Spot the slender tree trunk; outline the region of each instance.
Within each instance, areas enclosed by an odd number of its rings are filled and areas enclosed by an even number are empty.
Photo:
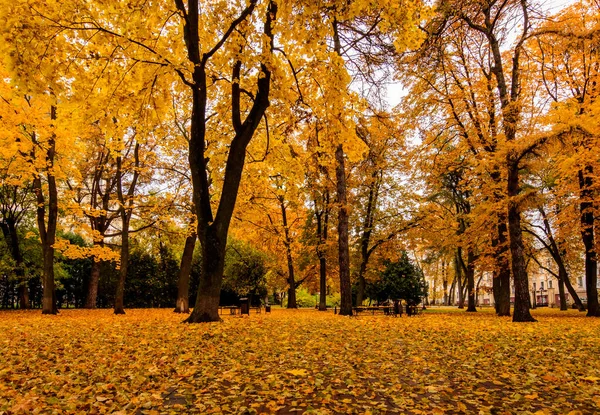
[[[317,223],[317,237],[319,241],[317,248],[317,255],[319,259],[320,290],[319,297],[319,311],[326,311],[327,309],[326,299],[327,293],[327,261],[325,249],[328,236],[329,208],[329,192],[326,190],[323,204],[324,204],[322,211],[318,211],[317,203],[315,199],[315,208]]]
[[[282,217],[282,222],[284,230],[284,245],[286,249],[286,257],[288,269],[288,303],[287,308],[297,308],[296,293],[296,285],[292,251],[291,246],[292,244],[287,217],[287,211],[285,201],[282,196],[277,198],[279,200]]]
[[[460,256],[462,251],[461,247],[457,249],[455,253],[454,264],[455,274],[455,278],[457,282],[458,290],[458,308],[463,310],[464,306],[464,289],[463,276]]]
[[[176,306],[174,312],[179,313],[190,313],[189,304],[189,286],[190,276],[193,260],[193,254],[197,237],[195,232],[191,235],[187,236],[185,243],[180,265],[178,279],[178,292]]]
[[[508,228],[510,245],[510,250],[512,261],[512,273],[514,278],[515,292],[515,301],[513,319],[514,322],[532,322],[536,321],[530,314],[528,277],[524,257],[524,249],[521,226],[521,218],[518,203],[515,199],[518,195],[520,190],[519,181],[519,171],[518,162],[511,159],[515,156],[510,153],[507,157],[508,173],[507,183],[508,195]]]
[[[336,161],[337,197],[337,201],[339,205],[338,212],[338,248],[339,264],[340,286],[341,301],[339,315],[352,315],[352,299],[349,264],[348,220],[345,170],[344,153],[342,144],[338,144],[335,154]]]
[[[442,265],[443,279],[442,283],[443,287],[443,303],[444,305],[448,305],[448,299],[449,301],[448,294],[448,284],[447,265],[444,259]]]
[[[588,165],[583,170],[579,170],[578,175],[580,191],[580,212],[581,233],[583,242],[585,249],[585,270],[587,305],[587,316],[596,317],[600,317],[600,309],[598,300],[597,281],[597,260],[595,248],[594,221],[595,223],[593,200],[593,171],[592,167]]]
[[[58,198],[56,180],[53,170],[55,155],[55,138],[51,137],[48,142],[48,147],[46,151],[46,171],[48,191],[48,214],[46,219],[46,201],[44,196],[40,173],[35,177],[33,185],[37,201],[36,217],[42,245],[43,263],[43,285],[42,314],[57,314],[58,312],[56,301],[54,271],[54,247],[58,214]],[[55,106],[51,106],[51,113],[50,117],[52,121],[56,120],[56,110]]]
[[[456,282],[457,280],[456,275],[456,270],[452,281],[449,293],[447,306],[453,305],[454,304],[456,288]]]
[[[115,299],[114,314],[120,315],[121,314],[125,314],[124,307],[124,294],[125,282],[127,274],[129,258],[129,221],[128,219],[123,222],[121,253],[119,275]]]
[[[469,249],[467,255],[466,280],[467,278],[468,303],[467,312],[476,312],[475,284],[475,256],[471,249]]]

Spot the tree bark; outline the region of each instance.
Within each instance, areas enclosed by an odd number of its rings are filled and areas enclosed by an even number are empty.
[[[119,211],[121,218],[122,225],[121,236],[121,254],[119,274],[119,278],[115,297],[114,314],[118,315],[125,314],[124,307],[124,292],[130,254],[129,249],[129,229],[134,203],[134,199],[135,190],[140,171],[140,166],[139,151],[140,145],[135,141],[133,154],[134,158],[133,173],[126,196],[123,191],[123,176],[122,159],[119,155],[116,160],[117,166],[117,194],[120,206]]]
[[[129,226],[129,220],[127,219],[123,221],[123,223],[120,262],[119,276],[115,299],[114,314],[119,315],[125,314],[124,307],[124,296],[125,282],[127,275],[129,256],[129,234],[128,230]]]
[[[510,299],[511,293],[510,288],[510,268],[508,258],[507,228],[506,221],[506,214],[502,212],[498,214],[496,229],[496,235],[492,240],[492,245],[495,249],[496,254],[495,259],[495,267],[493,279],[493,291],[496,314],[499,316],[510,316]]]
[[[514,154],[510,151],[507,156],[508,178],[507,177],[508,211],[508,226],[510,246],[510,250],[512,261],[512,272],[514,280],[515,290],[515,301],[513,319],[514,322],[533,322],[537,321],[530,314],[529,292],[528,277],[524,257],[524,249],[521,226],[521,218],[518,203],[515,199],[520,193],[518,160],[513,160]]]
[[[42,279],[43,285],[42,314],[58,314],[56,302],[54,271],[54,247],[56,232],[58,213],[58,198],[56,180],[53,170],[56,148],[55,137],[51,136],[48,141],[47,148],[45,156],[46,160],[46,166],[45,170],[46,174],[48,190],[48,214],[46,220],[46,201],[43,191],[40,172],[34,177],[33,185],[37,201],[36,217],[42,245],[43,265],[43,275]],[[51,105],[51,120],[56,120],[56,107]],[[33,138],[35,142],[35,133]]]
[[[565,291],[565,287],[564,280],[566,276],[561,276],[558,280],[559,295],[560,305],[560,311],[564,311],[568,310],[566,299]]]
[[[178,292],[176,306],[173,312],[180,313],[190,313],[189,304],[189,286],[190,276],[193,260],[193,255],[196,243],[197,236],[195,232],[191,235],[187,236],[185,243],[180,265],[178,279]]]
[[[98,288],[100,273],[101,263],[96,257],[92,257],[92,266],[91,270],[87,296],[86,298],[86,302],[84,307],[88,309],[95,309],[97,305],[97,300]]]
[[[317,235],[318,239],[317,254],[319,261],[320,288],[319,297],[319,311],[326,311],[327,309],[326,299],[327,293],[327,261],[325,249],[328,236],[329,208],[329,192],[326,191],[322,210],[317,212],[318,209],[316,199],[315,202],[315,207],[317,223]]]
[[[467,312],[476,312],[475,285],[475,256],[472,250],[468,248],[467,256],[466,277],[467,281],[468,299],[468,303]]]
[[[200,50],[198,0],[189,0],[187,10],[182,0],[176,3],[178,9],[185,17],[183,27],[184,38],[189,61],[193,64],[192,81],[185,83],[190,87],[192,94],[192,109],[189,139],[189,162],[192,179],[193,193],[193,200],[198,220],[198,236],[202,249],[202,268],[195,307],[186,322],[191,323],[220,321],[218,311],[223,274],[226,242],[230,223],[234,210],[245,161],[246,149],[269,105],[269,98],[271,71],[264,62],[260,64],[260,70],[256,80],[257,90],[252,104],[244,121],[241,117],[239,80],[241,61],[233,62],[231,93],[232,98],[231,119],[235,134],[231,141],[224,170],[224,175],[220,198],[216,213],[213,217],[211,190],[208,175],[208,159],[205,154],[206,116],[208,105],[207,66],[212,56],[217,53],[231,34],[253,11],[256,5],[256,0],[250,1],[239,17],[232,22],[222,38],[213,48],[204,52]],[[273,52],[274,44],[273,23],[276,19],[277,5],[274,1],[270,1],[266,12],[263,29],[264,38],[268,40],[268,52]]]
[[[350,277],[349,260],[348,225],[348,220],[345,171],[344,153],[342,144],[338,144],[335,154],[336,162],[337,196],[338,208],[338,248],[339,266],[340,288],[341,299],[339,315],[352,315],[352,298]]]
[[[296,287],[294,267],[291,245],[292,245],[287,218],[287,211],[285,201],[281,195],[278,199],[280,206],[282,217],[282,222],[284,230],[284,245],[286,249],[286,257],[288,269],[288,302],[287,307],[288,309],[297,308],[296,293]]]
[[[578,177],[580,192],[580,219],[582,240],[585,248],[585,269],[587,304],[587,317],[600,317],[600,309],[598,300],[597,281],[597,260],[595,248],[594,221],[595,223],[593,200],[593,168],[589,165],[578,171]]]

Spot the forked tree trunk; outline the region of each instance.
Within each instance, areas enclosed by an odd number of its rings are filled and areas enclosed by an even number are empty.
[[[195,232],[191,235],[187,236],[185,243],[180,265],[178,277],[178,292],[176,306],[173,312],[180,313],[190,313],[189,304],[189,286],[190,276],[193,260],[193,255],[197,237]]]
[[[224,34],[221,40],[208,49],[199,48],[200,43],[199,33],[201,24],[198,8],[198,2],[190,1],[187,9],[183,1],[176,2],[177,9],[184,16],[183,31],[188,60],[194,66],[189,81],[184,81],[191,90],[192,100],[188,155],[193,187],[193,200],[198,220],[198,236],[202,249],[202,268],[195,307],[186,322],[191,323],[220,321],[218,311],[223,274],[226,242],[230,223],[234,210],[245,161],[246,150],[269,105],[271,72],[268,65],[262,61],[256,79],[257,90],[250,108],[243,120],[240,99],[241,54],[232,66],[231,99],[231,125],[235,134],[230,143],[225,166],[221,194],[216,212],[213,216],[210,180],[208,176],[208,158],[206,154],[207,109],[209,105],[207,70],[210,60],[222,47],[236,28],[252,14],[256,5],[255,1],[249,2],[238,17],[230,23],[229,28]],[[272,53],[274,48],[273,24],[276,19],[277,5],[275,1],[270,0],[265,14],[263,32],[266,49],[262,53]]]

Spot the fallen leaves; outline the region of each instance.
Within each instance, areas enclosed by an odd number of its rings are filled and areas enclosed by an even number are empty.
[[[248,318],[226,317],[223,323],[193,325],[181,324],[181,317],[166,310],[131,310],[124,316],[113,316],[110,310],[65,310],[58,316],[42,316],[37,312],[0,312],[0,414],[58,413],[117,414],[194,413],[262,413],[335,414],[339,413],[474,414],[590,414],[600,412],[600,359],[595,358],[600,347],[600,322],[572,312],[537,311],[539,321],[531,331],[489,313],[425,314],[417,318],[374,316],[346,318],[310,310],[276,310],[270,315],[253,315]]]

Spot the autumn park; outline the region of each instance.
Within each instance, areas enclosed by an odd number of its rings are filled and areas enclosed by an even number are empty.
[[[600,312],[597,256],[600,246],[600,7],[598,0],[343,0],[0,0],[0,414],[387,414],[580,415],[600,413]]]

